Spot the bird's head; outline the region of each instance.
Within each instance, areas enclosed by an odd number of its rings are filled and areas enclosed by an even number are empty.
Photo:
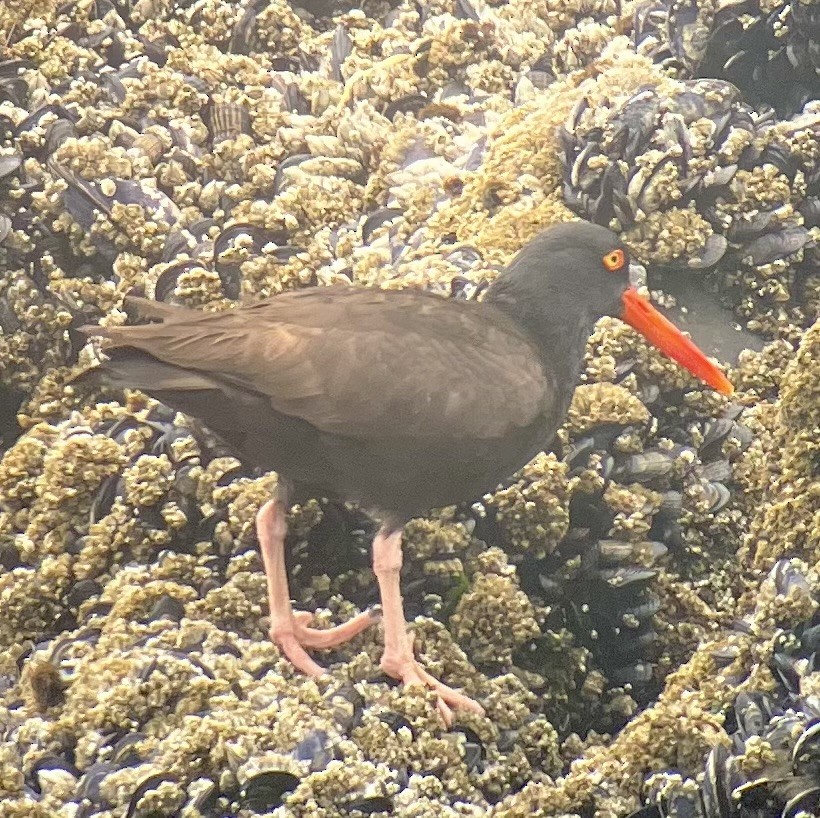
[[[644,298],[635,285],[636,265],[631,262],[629,252],[617,235],[604,227],[583,220],[550,226],[525,246],[498,280],[495,293],[488,293],[489,300],[505,301],[508,297],[523,305],[528,299],[543,306],[542,313],[559,325],[583,315],[595,320],[604,316],[616,317],[630,325],[661,351],[720,393],[728,395],[734,391],[731,383],[697,346]]]

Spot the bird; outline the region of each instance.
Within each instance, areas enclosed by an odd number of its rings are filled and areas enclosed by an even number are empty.
[[[298,670],[313,677],[326,672],[307,651],[340,645],[381,619],[385,635],[381,671],[405,684],[420,684],[432,689],[444,721],[450,723],[457,708],[483,713],[480,703],[433,677],[416,658],[404,613],[400,583],[402,530],[406,522],[433,509],[480,498],[548,447],[566,414],[581,371],[587,341],[597,321],[604,316],[620,318],[691,373],[723,395],[734,389],[720,369],[630,284],[631,254],[618,236],[605,227],[581,220],[548,226],[528,242],[488,286],[481,301],[448,299],[421,289],[388,290],[352,285],[319,286],[288,292],[220,312],[208,312],[132,297],[130,303],[147,324],[82,327],[85,335],[102,336],[105,359],[76,380],[95,378],[109,387],[139,389],[176,410],[196,418],[248,462],[279,474],[278,489],[257,513],[256,528],[267,581],[271,639]],[[371,549],[381,605],[330,629],[310,628],[311,614],[292,609],[285,564],[286,515],[295,486],[315,497],[332,497],[357,503],[381,523]]]

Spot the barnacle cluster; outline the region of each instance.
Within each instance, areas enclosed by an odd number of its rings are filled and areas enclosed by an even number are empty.
[[[816,320],[818,200],[817,100],[820,96],[817,68],[820,16],[816,2],[763,3],[729,0],[699,3],[686,0],[647,0],[636,5],[631,33],[637,52],[651,57],[660,71],[635,93],[609,99],[604,106],[584,97],[573,111],[562,133],[564,190],[568,204],[578,213],[624,232],[625,239],[645,262],[671,269],[691,287],[715,291],[753,331],[796,341],[802,328]]]
[[[760,472],[762,480],[768,483],[757,495],[763,500],[752,519],[745,545],[749,555],[756,565],[765,569],[783,552],[798,554],[813,563],[820,557],[820,493],[817,482],[818,449],[820,442],[817,431],[820,420],[820,394],[816,379],[820,357],[820,324],[815,324],[805,335],[797,354],[787,367],[779,400],[768,414],[772,425],[771,436],[761,437],[761,444],[751,449],[748,456],[753,462],[747,465],[750,471]]]
[[[814,102],[787,120],[776,120],[773,111],[757,111],[744,102],[738,89],[728,81],[713,79],[679,80],[660,76],[653,85],[607,106],[593,106],[582,98],[562,131],[565,198],[579,214],[619,230],[638,257],[688,280],[690,287],[712,288],[752,330],[795,340],[801,328],[818,317],[816,299],[805,295],[817,288],[815,241],[818,229],[820,162],[818,113]]]
[[[544,2],[281,0],[0,4],[0,637],[0,816],[196,816],[505,816],[572,813],[627,814],[644,798],[666,812],[734,792],[813,807],[800,750],[810,748],[817,547],[817,326],[804,333],[820,305],[816,252],[820,130],[816,101],[816,3]],[[78,330],[84,323],[123,323],[125,293],[214,311],[293,288],[348,282],[388,288],[421,287],[455,298],[472,298],[538,229],[576,213],[614,226],[648,267],[650,288],[672,276],[733,306],[749,328],[780,339],[737,360],[734,403],[709,393],[615,320],[598,324],[566,423],[550,447],[495,492],[407,525],[403,587],[419,657],[431,672],[482,701],[487,715],[464,714],[447,730],[428,691],[390,687],[378,669],[380,637],[376,628],[319,658],[332,671],[320,681],[297,676],[266,637],[264,581],[252,523],[278,477],[250,470],[198,424],[139,394],[82,393],[67,379],[95,355]],[[288,557],[294,597],[326,626],[377,603],[367,550],[374,523],[357,509],[317,499],[291,509]],[[803,697],[788,747],[773,741],[783,700],[758,698],[777,684]],[[791,753],[796,792],[765,789],[770,745],[777,761]],[[790,93],[771,97],[785,58]],[[757,728],[746,727],[753,705],[766,715]],[[738,66],[730,65],[724,43],[738,43]]]

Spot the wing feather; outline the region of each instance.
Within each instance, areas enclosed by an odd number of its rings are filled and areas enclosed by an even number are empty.
[[[305,290],[221,313],[180,312],[178,317],[164,311],[164,323],[93,330],[108,337],[110,347],[134,347],[166,363],[265,396],[276,411],[302,419],[323,432],[368,440],[404,437],[453,439],[502,437],[514,427],[525,428],[551,410],[554,391],[533,347],[507,318],[486,305],[452,301],[417,291],[386,291],[335,287]]]

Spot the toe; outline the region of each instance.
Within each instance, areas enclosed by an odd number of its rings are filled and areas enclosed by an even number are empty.
[[[335,647],[344,644],[377,622],[379,617],[368,610],[339,625],[324,629],[311,628],[306,626],[313,616],[302,611],[294,615],[296,636],[304,647],[316,649],[323,649]]]
[[[292,618],[295,626],[295,630],[300,630],[308,627],[313,618],[313,614],[306,611],[293,611]]]
[[[448,704],[443,700],[441,696],[437,696],[437,709],[443,720],[445,725],[449,729],[454,724],[454,715],[452,710]]]
[[[453,708],[472,711],[480,715],[484,715],[484,710],[482,706],[473,699],[463,694],[444,684],[432,676],[423,668],[419,667],[419,673],[424,683],[432,689],[436,691],[442,701]]]
[[[396,663],[382,661],[382,668],[389,676],[399,679],[404,685],[421,684],[436,692],[438,699],[437,703],[438,709],[446,724],[450,726],[453,720],[453,709],[467,710],[482,715],[486,712],[478,702],[446,685],[438,680],[421,667],[419,663],[415,660],[403,663],[398,667]]]
[[[325,669],[316,663],[307,653],[300,642],[293,633],[271,632],[271,638],[297,670],[311,677],[319,677],[326,673]]]

